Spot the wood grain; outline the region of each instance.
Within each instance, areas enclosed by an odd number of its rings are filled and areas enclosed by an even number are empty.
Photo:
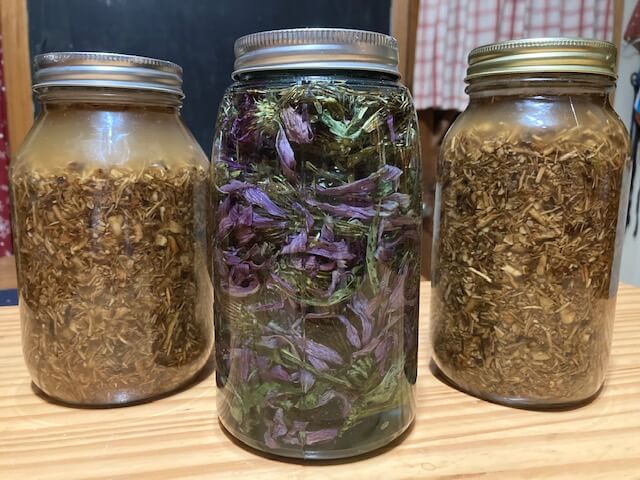
[[[13,289],[17,287],[17,281],[16,274],[14,256],[6,256],[4,257],[0,257],[0,290],[9,289]]]
[[[605,388],[596,400],[583,408],[561,412],[536,412],[512,409],[491,404],[460,393],[434,378],[428,368],[427,327],[429,286],[423,282],[422,299],[420,369],[417,391],[419,410],[415,424],[403,441],[375,455],[348,461],[318,464],[280,461],[263,457],[239,447],[223,434],[216,420],[214,380],[211,376],[187,391],[146,405],[108,410],[72,409],[49,404],[32,393],[21,355],[19,340],[20,329],[15,306],[0,309],[0,478],[13,479],[104,479],[146,478],[279,479],[431,479],[599,479],[640,479],[640,289],[621,287],[615,330],[613,353]]]
[[[398,68],[401,75],[402,83],[410,89],[412,88],[417,30],[419,10],[419,0],[392,0],[391,9],[391,34],[395,37],[398,42],[399,62]]]
[[[8,119],[9,140],[11,152],[16,152],[33,123],[33,117],[34,113],[31,90],[31,81],[30,56],[28,34],[27,0],[0,0],[0,31],[2,35],[2,43],[4,62],[4,76],[6,88]]]

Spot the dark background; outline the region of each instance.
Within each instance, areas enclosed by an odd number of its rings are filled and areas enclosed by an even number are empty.
[[[32,55],[53,51],[101,51],[134,54],[170,60],[181,65],[184,70],[184,88],[186,96],[183,111],[184,119],[209,156],[218,105],[225,89],[231,82],[230,77],[233,65],[233,41],[240,36],[257,31],[282,28],[325,26],[356,28],[388,33],[390,21],[390,0],[28,0],[30,49]]]

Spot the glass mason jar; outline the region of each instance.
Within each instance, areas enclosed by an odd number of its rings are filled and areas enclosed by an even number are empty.
[[[630,168],[629,145],[625,128],[608,101],[615,84],[615,47],[607,42],[573,39],[536,39],[504,42],[471,51],[467,78],[470,103],[446,134],[439,157],[432,286],[431,334],[435,362],[445,376],[470,394],[508,405],[540,408],[575,406],[595,396],[603,384],[610,350]]]
[[[419,297],[420,171],[416,117],[408,91],[398,83],[396,43],[393,38],[377,33],[327,29],[303,29],[258,33],[237,40],[235,83],[228,89],[221,104],[214,143],[212,180],[215,215],[213,240],[218,414],[223,426],[244,443],[266,452],[297,458],[336,458],[360,454],[380,447],[400,435],[413,422]]]
[[[10,175],[24,356],[35,386],[53,399],[74,405],[104,406],[137,402],[169,392],[190,381],[205,366],[213,344],[212,291],[207,265],[207,212],[209,196],[209,161],[180,118],[181,92],[181,68],[169,62],[131,56],[95,53],[55,53],[35,57],[35,90],[43,109],[11,165]]]

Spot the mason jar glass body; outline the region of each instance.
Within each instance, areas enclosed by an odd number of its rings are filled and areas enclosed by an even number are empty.
[[[226,91],[219,114],[212,164],[215,217],[213,240],[218,414],[223,426],[247,445],[275,454],[301,458],[335,458],[360,454],[384,445],[401,434],[414,419],[419,290],[420,168],[415,113],[407,90],[391,76],[362,73],[275,73],[246,74]]]
[[[477,396],[509,405],[536,407],[558,407],[576,405],[594,396],[603,384],[610,350],[630,168],[627,132],[608,101],[614,80],[604,76],[581,74],[543,75],[490,77],[471,82],[468,88],[471,100],[467,110],[460,115],[444,139],[438,165],[437,199],[433,261],[431,335],[435,362],[442,372],[459,387]]]
[[[65,403],[90,406],[106,406],[142,401],[171,391],[191,380],[205,364],[213,344],[212,291],[207,265],[207,243],[208,161],[178,115],[179,97],[167,94],[122,89],[61,87],[38,90],[43,110],[11,165],[10,175],[24,355],[35,386],[47,395]]]

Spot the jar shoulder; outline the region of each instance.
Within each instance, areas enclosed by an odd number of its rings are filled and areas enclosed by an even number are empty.
[[[65,168],[72,163],[87,169],[120,166],[136,169],[159,165],[167,167],[208,166],[207,157],[180,117],[176,112],[157,111],[141,109],[80,109],[67,108],[44,111],[37,119],[18,151],[12,166],[12,173],[24,168],[46,171]]]

